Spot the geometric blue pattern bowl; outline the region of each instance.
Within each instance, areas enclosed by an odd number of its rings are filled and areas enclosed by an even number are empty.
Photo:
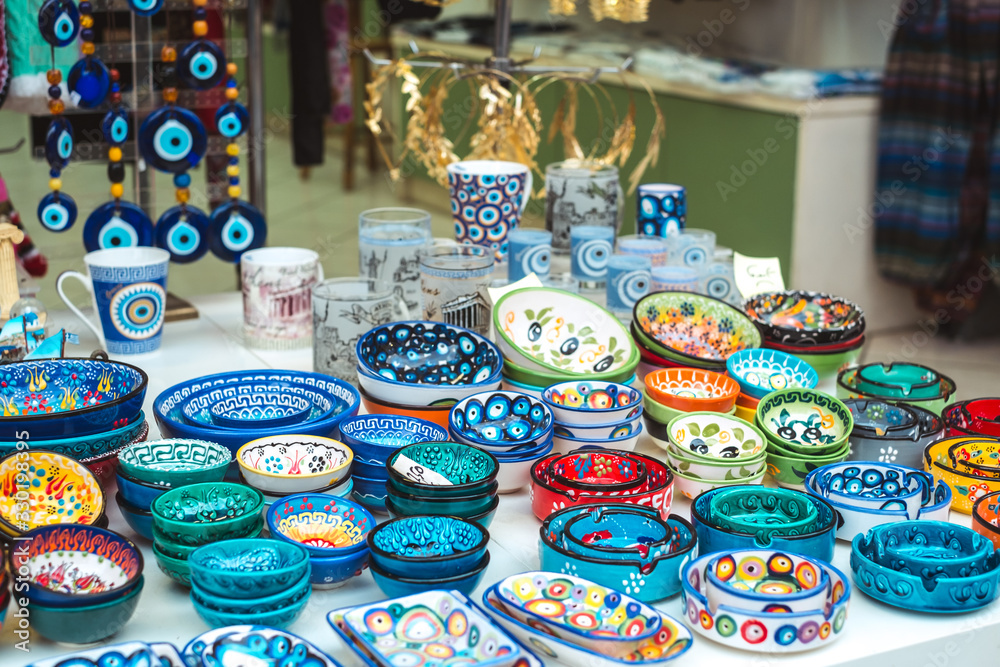
[[[354,454],[355,464],[369,464],[384,469],[387,458],[402,446],[423,442],[437,442],[449,440],[447,432],[438,425],[428,421],[400,415],[357,415],[343,421],[340,426],[342,442],[348,446]]]
[[[102,456],[113,451],[117,451],[134,440],[143,429],[145,424],[145,414],[140,410],[132,421],[125,425],[107,431],[85,435],[50,439],[38,438],[31,432],[30,444],[32,448],[49,450],[81,460]],[[0,458],[17,450],[17,441],[2,441],[0,445]]]
[[[216,426],[235,429],[270,428],[300,423],[308,417],[312,409],[312,402],[302,396],[273,392],[227,398],[210,406],[211,419]]]

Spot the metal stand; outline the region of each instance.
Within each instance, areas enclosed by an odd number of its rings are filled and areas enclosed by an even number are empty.
[[[265,122],[263,49],[263,2],[259,0],[249,0],[247,7],[247,53],[249,89],[248,95],[250,122],[248,137],[249,202],[266,215],[266,207]]]

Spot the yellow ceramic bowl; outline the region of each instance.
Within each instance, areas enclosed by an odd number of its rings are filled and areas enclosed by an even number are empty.
[[[0,461],[0,531],[14,538],[41,526],[65,523],[92,524],[103,515],[105,508],[105,496],[98,480],[83,463],[65,455],[43,450],[27,450],[12,453]]]
[[[737,404],[735,407],[735,416],[752,424],[755,422],[756,408],[748,408]]]
[[[971,514],[973,504],[981,497],[987,494],[1000,491],[1000,479],[996,479],[968,473],[956,469],[949,456],[949,448],[955,445],[975,442],[983,438],[975,436],[963,436],[939,440],[926,446],[924,453],[924,468],[938,481],[942,481],[950,486],[953,492],[951,509],[966,514]]]

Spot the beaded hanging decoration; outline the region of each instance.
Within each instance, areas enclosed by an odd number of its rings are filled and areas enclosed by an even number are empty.
[[[78,108],[91,109],[101,105],[107,97],[111,86],[110,72],[104,63],[95,54],[92,6],[88,0],[83,0],[79,5],[81,50],[83,57],[73,65],[68,74],[67,85],[71,99]]]

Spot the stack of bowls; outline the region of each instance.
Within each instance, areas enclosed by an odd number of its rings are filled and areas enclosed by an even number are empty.
[[[693,412],[710,412],[728,415],[734,414],[737,409],[736,401],[740,394],[738,382],[725,375],[711,371],[686,368],[656,369],[646,375],[644,381],[644,421],[647,433],[656,440],[669,441],[667,427],[672,420],[681,415]]]
[[[154,499],[151,506],[153,518],[153,554],[161,571],[175,581],[185,586],[190,586],[190,568],[187,558],[200,546],[223,540],[259,536],[263,528],[261,513],[264,497],[256,490],[241,484],[221,482],[189,484],[166,492]]]
[[[361,574],[368,564],[369,552],[366,543],[367,534],[377,525],[374,517],[361,505],[347,499],[321,494],[298,494],[288,496],[272,504],[265,513],[267,527],[272,538],[304,547],[309,555],[309,580],[316,589],[330,589],[342,586],[350,579]]]
[[[854,424],[850,410],[839,400],[821,392],[803,389],[787,389],[774,392],[761,400],[756,413],[756,424],[767,440],[767,468],[778,485],[803,490],[806,474],[817,467],[845,460],[850,452],[849,438]]]
[[[398,448],[414,443],[443,441],[448,439],[448,432],[437,424],[412,417],[389,415],[359,415],[344,421],[341,425],[341,439],[354,452],[354,461],[352,469],[352,498],[373,512],[382,514],[386,512],[385,505],[387,480],[386,461]]]
[[[978,398],[952,404],[945,408],[941,414],[949,436],[978,435],[993,437],[1000,437],[1000,398]]]
[[[504,377],[516,389],[539,396],[544,388],[563,381],[578,379],[627,383],[633,378],[640,359],[638,349],[633,345],[627,330],[611,312],[581,296],[557,289],[539,287],[513,290],[498,298],[493,310],[494,333],[504,358]]]
[[[970,514],[974,503],[980,498],[1000,490],[1000,439],[983,436],[960,436],[945,438],[931,443],[924,448],[924,470],[932,475],[937,483],[946,483],[952,490],[952,502],[951,509],[966,514]]]
[[[757,294],[744,303],[745,311],[763,332],[763,347],[788,353],[809,364],[817,373],[820,386],[827,386],[836,378],[839,371],[855,363],[860,356],[864,342],[865,321],[863,311],[855,304],[842,298],[821,293],[795,290]]]
[[[654,442],[666,452],[667,463],[674,475],[676,489],[691,500],[710,489],[745,484],[761,484],[766,470],[767,442],[763,434],[750,423],[732,416],[706,412],[680,414],[666,428],[667,441],[654,437]]]
[[[138,534],[148,540],[153,540],[151,504],[155,498],[171,489],[194,483],[221,482],[224,478],[232,458],[230,451],[222,445],[203,441],[183,439],[167,439],[133,444],[118,453],[117,492],[116,501],[125,521]]]
[[[719,489],[706,492],[693,501],[691,508],[692,523],[697,533],[699,554],[707,554],[730,549],[770,548],[801,554],[829,562],[833,557],[838,516],[832,506],[821,498],[790,489],[745,486]]]
[[[358,362],[357,375],[363,402],[369,414],[392,414],[427,420],[446,428],[448,408],[456,402],[475,393],[499,389],[501,382],[502,356],[499,349],[489,340],[470,330],[438,322],[421,321],[391,323],[373,328],[359,339],[356,347]]]
[[[674,476],[665,464],[651,457],[631,452],[583,449],[565,455],[554,453],[537,461],[531,468],[532,485],[530,494],[533,512],[542,522],[554,512],[570,507],[588,506],[612,502],[652,507],[665,521],[669,516],[673,498]]]
[[[992,542],[996,548],[1000,549],[1000,492],[993,492],[979,498],[974,504],[972,511],[972,526],[975,531]]]
[[[850,582],[840,570],[819,559],[775,549],[734,549],[703,555],[686,566],[683,573],[683,602],[691,627],[705,638],[733,648],[771,654],[799,652],[827,646],[841,637],[846,622],[851,594]]]
[[[905,378],[912,378],[914,373],[923,368],[912,364],[889,364],[875,363],[841,370],[837,376],[836,395],[842,399],[853,398],[882,400],[922,408],[937,415],[941,415],[954,396],[956,389],[955,381],[945,375],[935,372],[937,380],[929,385],[921,382],[921,386],[916,393],[904,391],[911,386]],[[873,382],[862,379],[862,372],[877,373],[876,377],[884,379],[891,378],[890,382]]]
[[[410,445],[401,449],[390,457],[386,464],[388,478],[386,508],[393,518],[420,515],[447,515],[464,519],[488,528],[493,519],[499,504],[497,479],[501,465],[490,453],[463,443],[437,442]]]
[[[1000,552],[996,551],[992,542],[966,527],[947,522],[924,521],[895,523],[873,527],[867,534],[858,534],[852,542],[851,567],[855,584],[865,594],[883,603],[914,611],[933,613],[953,613],[974,611],[992,603],[1000,591]]]
[[[11,572],[18,572],[18,597],[26,601],[27,615],[32,630],[53,641],[75,644],[85,644],[103,640],[121,630],[135,612],[144,583],[142,554],[136,545],[117,533],[92,526],[76,525],[45,526],[30,531],[16,549],[10,549],[9,561]]]
[[[235,625],[260,625],[280,628],[289,625],[299,617],[309,600],[311,592],[308,552],[301,546],[280,541],[255,538],[225,540],[197,548],[189,557],[192,602],[199,616],[213,628]]]
[[[413,515],[394,519],[380,525],[368,534],[367,543],[371,553],[370,569],[376,583],[385,595],[391,598],[436,589],[457,590],[467,595],[473,591],[481,580],[490,561],[488,549],[489,532],[476,522],[450,516],[432,515]]]
[[[564,453],[583,447],[602,447],[630,451],[634,450],[642,431],[643,397],[641,392],[627,385],[616,383],[574,380],[549,386],[541,393],[541,398],[554,414],[554,450]]]
[[[720,300],[688,292],[669,291],[649,294],[638,301],[634,308],[631,335],[642,356],[639,375],[643,377],[656,369],[685,367],[722,373],[726,372],[726,360],[737,351],[761,347],[761,336],[753,322],[740,310]]]
[[[554,513],[544,520],[540,529],[539,554],[541,568],[552,572],[572,572],[607,586],[624,586],[626,592],[645,602],[652,602],[668,598],[680,592],[680,570],[695,550],[697,537],[691,524],[676,514],[664,520],[657,510],[649,507],[615,504],[598,504],[581,507],[571,507]]]
[[[500,462],[518,465],[538,458],[551,452],[554,446],[553,439],[554,419],[551,409],[539,399],[519,392],[499,391],[476,394],[464,399],[451,408],[448,429],[452,440],[484,449],[495,455]]]
[[[879,399],[848,399],[843,401],[851,412],[854,424],[849,440],[851,447],[849,459],[855,461],[876,461],[901,465],[913,468],[921,468],[923,451],[926,445],[942,437],[945,427],[942,418],[927,410],[910,405],[887,402]]]
[[[242,446],[237,453],[236,458],[242,482],[261,492],[264,497],[265,509],[278,500],[293,493],[307,493],[343,496],[350,492],[350,474],[354,453],[344,443],[325,437],[292,434],[254,439]]]
[[[743,349],[730,356],[726,362],[727,374],[738,382],[741,392],[737,400],[737,416],[748,421],[752,421],[760,400],[773,391],[789,388],[815,389],[819,379],[815,370],[807,363],[798,358],[779,350],[763,349]]]

